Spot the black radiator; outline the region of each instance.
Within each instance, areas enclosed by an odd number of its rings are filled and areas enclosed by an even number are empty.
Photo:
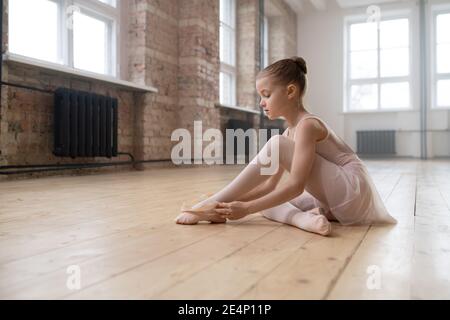
[[[370,131],[357,131],[357,153],[363,155],[392,155],[396,154],[395,135],[395,130],[374,130]]]
[[[117,156],[118,150],[118,102],[116,98],[109,97],[86,92],[72,90],[64,88],[58,88],[55,93],[54,114],[54,155],[62,157],[107,157],[109,158]]]

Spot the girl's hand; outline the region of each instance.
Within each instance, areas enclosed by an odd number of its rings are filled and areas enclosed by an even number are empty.
[[[237,220],[242,218],[250,214],[249,209],[248,202],[235,201],[228,203],[224,203],[222,202],[218,204],[215,210],[215,212],[219,214],[222,217],[232,220]]]

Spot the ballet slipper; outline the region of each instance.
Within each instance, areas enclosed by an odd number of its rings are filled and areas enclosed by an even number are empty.
[[[193,209],[192,206],[187,206],[184,202],[181,208],[181,213],[175,220],[176,223],[181,224],[194,225],[201,221],[208,221],[212,223],[222,223],[226,222],[226,218],[222,218],[214,210],[219,202],[215,201],[210,203],[205,204],[197,208]]]
[[[309,220],[305,225],[305,220],[300,224],[299,222],[298,227],[307,231],[319,234],[324,236],[328,236],[332,230],[332,225],[323,213],[325,211],[321,208],[315,208],[304,213],[311,214]],[[304,220],[304,215],[303,218]]]
[[[324,214],[324,212],[325,212],[323,208],[316,208],[309,211],[307,212],[310,212],[317,216],[316,220],[313,224],[313,230],[310,230],[321,235],[326,236],[330,234],[332,230],[331,229],[331,224],[327,218]],[[317,209],[319,210],[314,210]]]
[[[189,213],[200,216],[206,216],[217,215],[214,210],[216,207],[218,202],[212,202],[207,204],[206,204],[198,208],[193,209],[190,207],[183,204],[181,211],[184,212]]]
[[[322,235],[324,236],[329,236],[327,235],[331,234],[332,228],[331,228],[332,226],[330,222],[328,220],[324,215],[320,215],[322,216],[317,217],[319,221],[315,224],[318,226],[317,231],[317,233]]]

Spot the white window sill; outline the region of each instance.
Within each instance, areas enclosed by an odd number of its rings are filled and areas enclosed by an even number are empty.
[[[231,106],[218,103],[217,104],[216,102],[215,107],[219,108],[223,108],[230,109],[243,112],[251,113],[255,114],[260,115],[260,111],[255,110],[248,108],[236,106]]]
[[[122,80],[109,76],[103,75],[81,70],[76,69],[72,68],[62,65],[54,63],[31,58],[20,55],[9,53],[5,53],[3,56],[3,61],[7,62],[11,62],[42,68],[48,70],[59,72],[63,74],[74,76],[82,78],[89,80],[96,80],[115,85],[132,91],[157,93],[159,90],[151,86],[140,85],[128,81]]]
[[[418,109],[394,109],[390,110],[377,110],[369,111],[371,110],[363,111],[348,111],[340,112],[340,115],[348,115],[369,114],[382,114],[389,113],[410,112],[420,112],[420,110]],[[450,107],[431,107],[433,108],[428,108],[427,112],[428,111],[432,112],[437,111],[450,111]]]
[[[390,113],[409,112],[420,112],[420,110],[416,109],[391,109],[387,110],[372,110],[352,111],[344,111],[339,113],[342,115],[348,115],[367,114],[379,114]]]

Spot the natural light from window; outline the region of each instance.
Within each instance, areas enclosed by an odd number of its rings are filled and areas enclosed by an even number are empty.
[[[221,64],[220,69],[219,85],[220,89],[220,103],[224,105],[235,105],[236,103],[235,99],[236,71],[236,29],[235,31],[236,19],[235,15],[236,5],[235,0],[220,0],[220,44],[220,60]]]
[[[15,0],[9,0],[9,41],[9,53],[52,63],[56,63],[71,68],[115,77],[119,77],[116,71],[120,69],[116,64],[120,39],[118,38],[120,21],[120,8],[118,8],[119,0]]]
[[[107,4],[111,6],[116,7],[116,0],[97,0],[103,3]],[[126,1],[128,0],[124,0]]]
[[[450,107],[450,30],[450,13],[436,15],[436,65],[437,81],[436,88],[437,100],[436,98],[437,107]]]
[[[350,23],[348,38],[349,43],[347,81],[347,92],[348,96],[346,110],[351,111],[359,111],[389,109],[405,109],[410,108],[410,62],[409,20],[404,18],[380,21],[379,28],[376,22],[364,23]]]
[[[107,55],[106,55],[108,31],[107,25],[105,22],[77,12],[74,13],[74,24],[73,28],[74,40],[74,67],[76,68],[99,73],[107,73]]]
[[[56,63],[62,63],[58,50],[58,5],[56,2],[47,0],[15,0],[9,2],[9,51],[21,55]]]

